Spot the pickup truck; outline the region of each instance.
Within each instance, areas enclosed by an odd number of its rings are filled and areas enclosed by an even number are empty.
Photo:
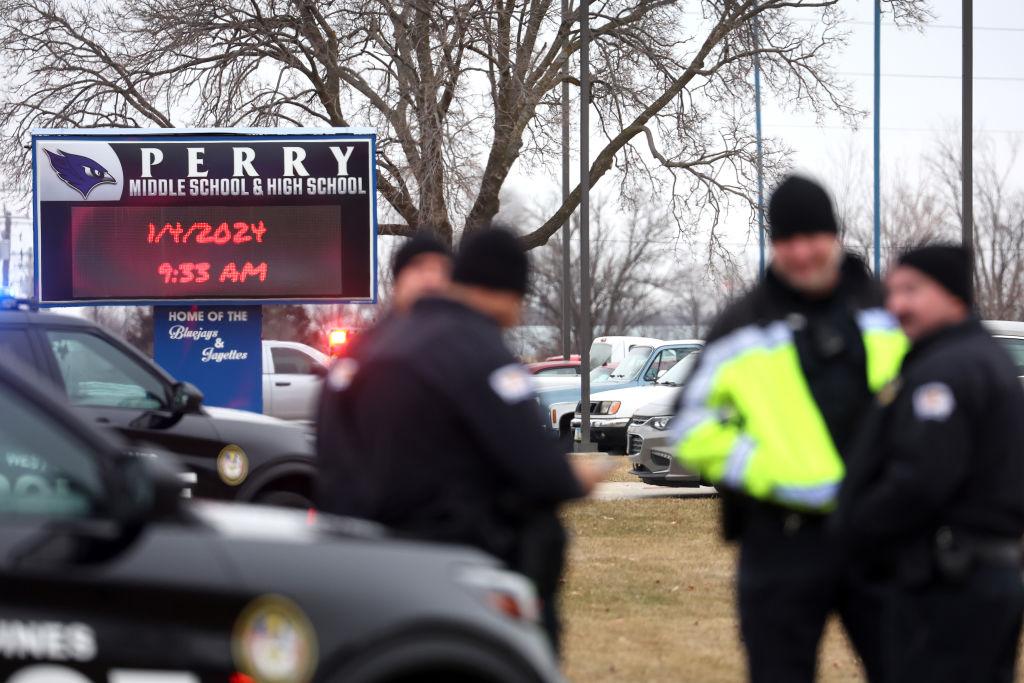
[[[280,419],[310,421],[315,419],[318,400],[330,360],[325,354],[307,345],[296,342],[264,340],[262,344],[263,384],[263,413]]]
[[[591,396],[610,390],[652,384],[671,367],[688,355],[703,348],[702,340],[688,339],[656,343],[652,348],[638,346],[634,348],[605,381],[593,382],[591,386]],[[553,436],[561,439],[566,445],[570,445],[574,432],[572,421],[580,402],[581,387],[577,383],[570,386],[557,386],[537,389],[537,401],[541,408],[545,425]],[[622,432],[602,446],[606,448],[623,448],[625,439],[625,428],[623,423]],[[603,406],[598,405],[593,413],[598,416]]]

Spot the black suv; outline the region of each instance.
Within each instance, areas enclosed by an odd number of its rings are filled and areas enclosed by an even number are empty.
[[[162,467],[169,458],[140,458],[113,433],[95,429],[74,415],[64,401],[30,384],[0,363],[0,681],[28,683],[403,683],[438,681],[465,683],[555,683],[560,680],[553,654],[537,622],[536,594],[527,580],[500,568],[497,561],[473,549],[392,539],[378,525],[287,509],[182,499],[175,470]]]
[[[190,384],[176,381],[149,358],[86,319],[18,308],[0,311],[0,361],[25,366],[64,393],[73,409],[87,421],[119,431],[144,452],[150,443],[177,454],[186,468],[185,479],[195,496],[309,508],[314,477],[314,436],[310,429],[255,413],[202,405],[202,393]]]

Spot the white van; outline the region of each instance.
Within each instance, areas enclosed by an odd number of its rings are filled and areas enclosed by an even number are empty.
[[[664,343],[663,340],[652,338],[633,336],[603,336],[595,338],[590,349],[590,367],[592,371],[600,367],[607,367],[613,370],[634,348],[641,347],[651,350]]]

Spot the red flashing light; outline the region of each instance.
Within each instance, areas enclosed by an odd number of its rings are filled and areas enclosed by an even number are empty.
[[[349,337],[349,333],[347,329],[334,329],[330,331],[328,338],[329,346],[331,347],[344,346],[348,341]]]

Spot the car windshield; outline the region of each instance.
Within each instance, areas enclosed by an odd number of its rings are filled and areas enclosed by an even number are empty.
[[[607,381],[614,370],[612,367],[605,365],[592,369],[590,376],[592,382],[600,382]]]
[[[1009,354],[1017,366],[1018,375],[1024,376],[1024,338],[1012,337],[996,337],[997,340]]]
[[[610,375],[609,379],[613,381],[625,381],[633,378],[638,374],[645,364],[651,353],[650,347],[638,347],[633,348],[626,357],[616,368]]]
[[[611,360],[613,349],[611,345],[606,343],[598,343],[596,342],[592,344],[590,352],[590,368],[595,369],[606,364]]]
[[[681,386],[687,378],[695,363],[699,353],[691,353],[677,363],[658,380],[656,384],[671,386]]]

